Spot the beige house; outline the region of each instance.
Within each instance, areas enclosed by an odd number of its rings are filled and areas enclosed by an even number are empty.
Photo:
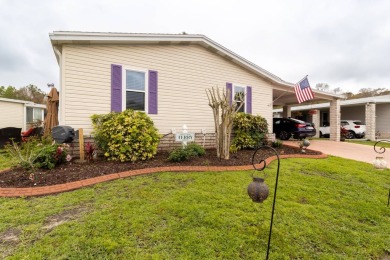
[[[92,133],[91,114],[106,114],[112,111],[120,111],[129,108],[145,111],[153,120],[161,134],[168,134],[175,130],[180,131],[183,125],[187,125],[189,131],[197,133],[214,133],[213,111],[209,108],[205,89],[215,86],[230,89],[232,93],[243,92],[247,95],[243,110],[247,113],[264,116],[268,122],[272,122],[272,110],[274,105],[283,106],[287,116],[291,106],[297,104],[294,92],[294,84],[286,82],[280,78],[245,59],[203,35],[186,35],[107,33],[63,32],[52,32],[50,38],[60,69],[60,93],[59,116],[60,124],[84,129],[84,134]],[[331,112],[335,117],[335,122],[339,121],[339,110],[338,100],[341,96],[315,91],[315,98],[312,102],[330,102],[334,105]],[[335,140],[339,137],[335,129]],[[269,130],[272,132],[272,123]]]
[[[44,121],[44,113],[46,106],[41,104],[37,104],[29,101],[10,99],[4,98],[0,98],[0,128],[10,127],[21,128],[23,132],[28,129],[33,122],[39,120]]]

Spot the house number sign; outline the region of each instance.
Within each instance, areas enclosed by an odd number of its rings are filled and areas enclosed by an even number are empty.
[[[191,142],[195,140],[195,134],[193,133],[177,133],[175,137],[176,138],[175,140],[179,142]]]

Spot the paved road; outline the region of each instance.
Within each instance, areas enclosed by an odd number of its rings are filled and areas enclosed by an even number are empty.
[[[383,156],[388,163],[388,168],[390,165],[390,148],[387,148],[385,153],[381,155],[378,154],[374,151],[373,146],[357,144],[346,142],[337,142],[326,140],[310,140],[311,146],[310,144],[309,149],[317,150],[329,155],[332,155],[354,160],[370,163],[370,165],[377,156]],[[285,144],[288,144],[298,146],[298,141],[284,141]]]

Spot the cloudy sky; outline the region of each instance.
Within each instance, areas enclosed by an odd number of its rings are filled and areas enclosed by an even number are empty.
[[[33,84],[47,92],[46,83],[53,82],[58,88],[59,70],[49,39],[49,33],[55,31],[129,32],[136,33],[177,33],[202,34],[287,81],[295,83],[307,74],[312,88],[318,83],[328,83],[332,89],[339,87],[343,90],[356,93],[362,88],[390,88],[390,0],[326,0],[283,0],[264,1],[230,0],[143,0],[139,1],[123,0],[0,0],[0,85],[20,87]]]

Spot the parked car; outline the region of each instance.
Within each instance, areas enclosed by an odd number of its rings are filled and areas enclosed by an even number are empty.
[[[273,121],[273,130],[276,136],[282,140],[286,140],[290,139],[291,136],[296,139],[301,139],[314,136],[316,134],[316,130],[313,124],[299,120],[291,118],[274,118]]]
[[[357,138],[363,138],[365,135],[366,129],[366,125],[364,124],[359,120],[341,120],[341,126],[350,132],[349,133],[348,135],[347,133],[345,137],[349,139],[356,137]]]
[[[366,130],[366,126],[359,120],[341,120],[340,122],[340,126],[348,131],[345,135],[345,138],[349,139],[356,138],[363,138],[365,135]],[[320,137],[324,137],[329,136],[330,132],[330,127],[328,123],[324,123],[324,125],[323,126],[319,128],[320,133]]]
[[[322,126],[319,127],[319,134],[320,138],[325,137],[329,137],[330,135],[330,126],[328,122],[324,122]]]

